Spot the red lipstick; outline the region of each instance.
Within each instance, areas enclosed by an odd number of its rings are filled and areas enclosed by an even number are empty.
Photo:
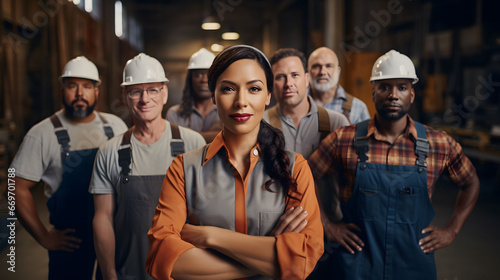
[[[233,114],[229,116],[235,120],[235,121],[240,122],[245,122],[249,120],[252,116],[252,114],[240,113],[235,113],[237,114]]]

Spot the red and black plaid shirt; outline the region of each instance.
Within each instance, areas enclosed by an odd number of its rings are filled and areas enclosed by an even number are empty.
[[[353,142],[356,132],[356,124],[340,128],[326,137],[318,148],[308,159],[314,178],[320,178],[327,174],[336,171],[340,178],[340,200],[345,202],[351,197],[355,179],[358,156]],[[435,183],[443,172],[455,183],[460,187],[469,184],[475,173],[475,169],[469,159],[463,154],[461,146],[451,137],[444,132],[425,126],[428,140],[430,145],[427,161],[427,184],[429,197],[432,197]],[[371,120],[368,126],[369,145],[368,162],[391,165],[403,165],[414,166],[416,162],[415,147],[415,142],[417,138],[417,133],[414,121],[408,116],[408,124],[403,134],[399,136],[393,144],[389,143],[386,138],[379,133],[375,124],[375,119]]]

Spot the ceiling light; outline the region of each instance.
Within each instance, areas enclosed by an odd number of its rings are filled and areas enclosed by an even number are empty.
[[[115,4],[115,34],[116,36],[121,38],[124,34],[123,33],[123,11],[122,2],[120,1],[116,1]]]
[[[88,0],[84,2],[84,8],[86,12],[91,13],[93,9],[93,2],[92,0]]]
[[[224,48],[225,47],[219,44],[215,43],[211,45],[211,50],[214,52],[221,52]]]
[[[216,19],[214,16],[207,16],[203,21],[201,27],[205,30],[216,30],[220,29],[220,24]]]
[[[222,35],[222,39],[227,40],[235,40],[239,39],[239,33],[238,33],[234,31],[227,31],[229,32],[224,32]]]

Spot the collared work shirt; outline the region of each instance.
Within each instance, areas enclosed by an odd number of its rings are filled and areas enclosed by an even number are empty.
[[[185,118],[181,117],[180,113],[181,105],[173,105],[167,112],[166,119],[171,122],[180,126],[191,128],[193,130],[199,132],[205,132],[210,130],[213,126],[217,124],[221,124],[218,116],[215,104],[212,111],[204,118],[197,109],[193,105],[193,111],[189,118]]]
[[[358,156],[353,142],[356,131],[356,124],[340,129],[326,137],[318,149],[309,157],[309,163],[315,178],[320,178],[335,171],[340,177],[340,188],[339,197],[341,201],[347,202],[351,196],[354,184]],[[430,144],[429,155],[427,159],[427,184],[428,194],[431,199],[434,189],[435,183],[443,172],[455,183],[460,187],[469,184],[475,173],[475,169],[469,159],[464,155],[461,147],[454,139],[444,132],[436,130],[426,126],[427,138]],[[390,165],[405,165],[414,166],[417,158],[415,154],[415,142],[417,138],[417,133],[414,122],[411,118],[407,117],[408,123],[404,133],[399,136],[392,145],[377,129],[373,118],[370,122],[368,128],[369,145],[368,162]]]
[[[367,107],[365,103],[358,98],[354,97],[352,104],[351,110],[349,114],[349,119],[351,124],[355,124],[365,120],[370,119],[370,115]],[[344,88],[339,84],[334,98],[331,103],[323,105],[323,107],[344,114],[342,107],[344,103],[347,99],[346,98],[346,94]]]
[[[318,127],[318,118],[319,120],[317,105],[311,96],[307,95],[310,105],[309,113],[301,119],[298,129],[294,124],[291,118],[282,114],[278,107],[278,112],[281,122],[281,129],[285,137],[286,149],[292,151],[299,153],[305,158],[308,158],[318,147],[320,143],[321,137]],[[330,131],[333,131],[339,127],[349,125],[347,118],[341,114],[327,109],[330,122]],[[269,113],[267,109],[264,114],[263,119],[269,122]]]
[[[168,170],[162,186],[162,191],[153,221],[153,225],[148,234],[150,244],[148,260],[146,264],[148,271],[153,277],[161,279],[170,279],[173,266],[179,256],[195,246],[180,239],[180,233],[186,221],[188,206],[193,203],[189,198],[195,196],[197,204],[210,204],[210,194],[205,199],[203,194],[186,194],[186,187],[190,178],[185,178],[184,165],[184,159],[195,153],[200,153],[199,149],[179,156],[173,161]],[[297,182],[297,193],[289,193],[300,200],[284,197],[285,203],[285,209],[302,205],[304,209],[308,211],[307,226],[299,233],[291,232],[276,236],[276,251],[282,279],[303,279],[313,270],[316,263],[323,252],[323,230],[320,219],[319,209],[315,194],[314,182],[307,163],[300,154],[295,154],[295,161],[292,176]],[[199,180],[204,186],[196,188],[210,189],[217,188],[219,184],[226,186],[230,182],[234,181],[234,207],[227,207],[235,212],[221,215],[234,216],[234,231],[244,233],[256,231],[248,227],[247,214],[252,213],[256,209],[250,209],[250,200],[257,198],[251,196],[262,191],[262,181],[257,182],[264,175],[254,171],[262,167],[255,167],[262,164],[262,160],[259,145],[254,146],[249,154],[250,166],[246,178],[242,178],[232,164],[221,133],[220,132],[199,159],[200,166],[193,167],[200,170],[210,165],[211,161],[219,162],[218,166],[232,166],[233,172],[227,172],[226,168],[218,169],[220,174],[214,174],[205,180]],[[203,211],[215,211],[213,205],[208,205]],[[218,213],[212,213],[213,217],[217,218]],[[211,213],[202,213],[207,217]],[[271,204],[265,207],[273,207]]]

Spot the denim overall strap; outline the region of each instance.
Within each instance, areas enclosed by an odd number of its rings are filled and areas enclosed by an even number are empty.
[[[68,279],[68,277],[75,279],[92,279],[95,260],[95,255],[93,238],[92,221],[94,211],[93,196],[88,192],[95,156],[97,152],[97,148],[84,150],[70,151],[70,139],[67,130],[62,125],[58,117],[54,114],[50,119],[55,129],[55,133],[61,148],[61,157],[63,169],[62,181],[58,189],[50,198],[46,203],[50,213],[50,223],[56,228],[60,230],[70,228],[76,231],[71,234],[83,240],[74,252],[56,251],[49,251],[49,279]]]
[[[417,242],[426,235],[421,234],[422,229],[428,226],[434,217],[434,211],[430,202],[427,189],[427,178],[426,165],[422,164],[425,160],[428,149],[425,145],[426,139],[424,126],[416,122],[419,140],[416,144],[415,151],[417,159],[423,157],[423,162],[416,160],[420,165],[407,166],[380,164],[369,162],[369,147],[370,139],[366,138],[367,128],[362,125],[357,127],[365,130],[358,130],[355,142],[358,155],[358,163],[352,197],[346,203],[342,203],[343,221],[347,223],[354,223],[362,230],[356,233],[365,243],[363,250],[352,255],[342,247],[333,252],[333,278],[341,279],[436,279],[436,272],[433,254],[424,254]]]

